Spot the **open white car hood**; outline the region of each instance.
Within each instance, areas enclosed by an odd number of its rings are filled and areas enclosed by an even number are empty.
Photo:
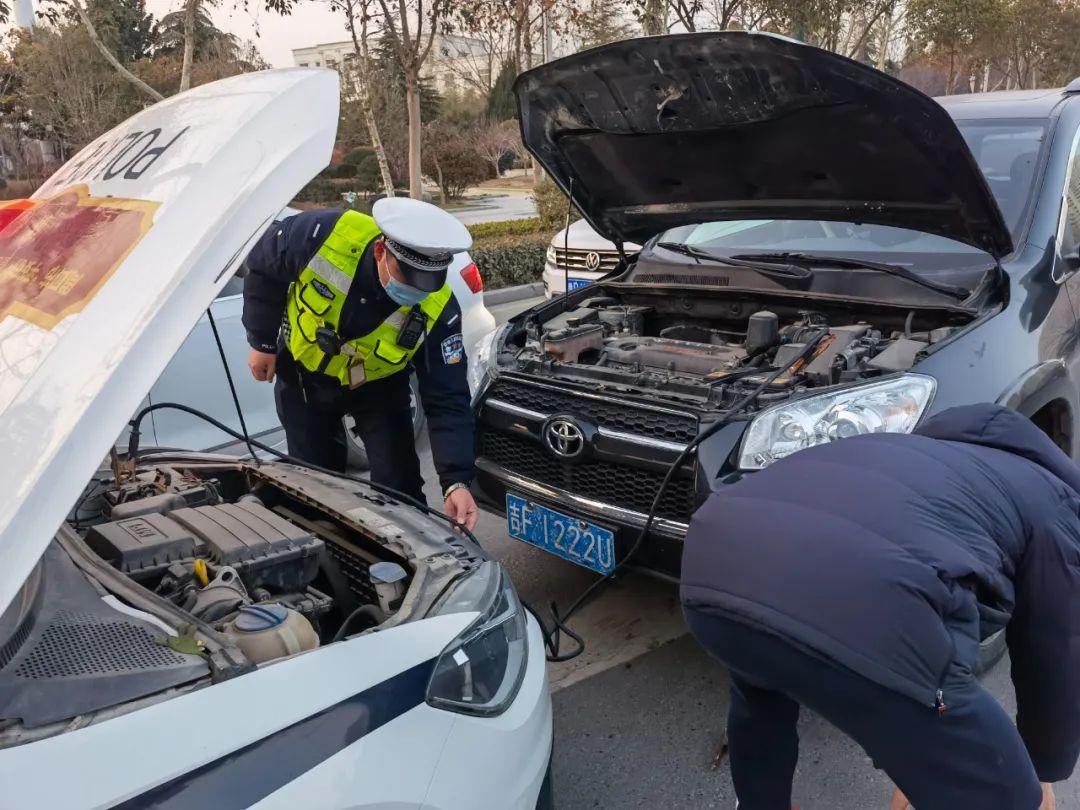
[[[0,233],[0,613],[10,603],[80,493],[165,365],[247,252],[249,245],[304,184],[329,162],[338,119],[338,77],[332,70],[288,69],[249,74],[206,85],[152,106],[91,143],[54,174],[33,196],[38,205]]]

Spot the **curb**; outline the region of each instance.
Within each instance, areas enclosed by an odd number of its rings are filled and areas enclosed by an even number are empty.
[[[491,306],[505,304],[543,295],[544,289],[544,282],[534,282],[528,284],[513,286],[483,292],[484,305]]]

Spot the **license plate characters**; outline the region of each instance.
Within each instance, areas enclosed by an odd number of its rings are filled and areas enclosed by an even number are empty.
[[[612,531],[531,502],[522,497],[506,493],[506,509],[509,534],[515,538],[534,545],[550,553],[603,574],[609,574],[614,569],[614,536]]]
[[[569,278],[569,291],[572,291],[592,283],[590,279],[576,278]]]

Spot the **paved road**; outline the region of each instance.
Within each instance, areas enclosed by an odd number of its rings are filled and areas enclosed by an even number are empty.
[[[472,225],[477,223],[529,218],[536,216],[536,206],[531,196],[528,192],[508,191],[509,192],[493,191],[486,194],[467,198],[466,204],[449,212],[467,225]]]
[[[723,733],[728,683],[724,669],[702,653],[685,633],[674,586],[634,573],[606,590],[571,623],[589,643],[586,654],[568,664],[548,665],[554,691],[556,746],[554,764],[556,802],[560,810],[587,808],[664,808],[668,810],[734,807],[735,801],[726,762],[716,766],[715,755]],[[891,787],[857,746],[819,718],[805,711],[800,722],[801,750],[795,797],[802,810],[868,810],[887,807]],[[553,599],[564,605],[593,578],[588,572],[507,537],[502,519],[485,513],[476,532],[487,550],[507,565],[522,596],[538,607]],[[987,688],[1012,711],[1014,707],[1007,663],[1001,663],[986,679]],[[1058,808],[1080,808],[1080,777],[1058,786]],[[502,321],[534,301],[500,307],[494,312]]]

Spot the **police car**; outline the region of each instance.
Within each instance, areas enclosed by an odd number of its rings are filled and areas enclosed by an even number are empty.
[[[363,484],[293,465],[152,448],[100,462],[164,366],[273,216],[330,158],[338,114],[337,74],[301,69],[254,73],[197,88],[145,110],[84,148],[34,194],[35,204],[0,234],[0,603],[0,807],[529,808],[550,802],[551,711],[540,628],[527,617],[502,567],[448,526]]]

